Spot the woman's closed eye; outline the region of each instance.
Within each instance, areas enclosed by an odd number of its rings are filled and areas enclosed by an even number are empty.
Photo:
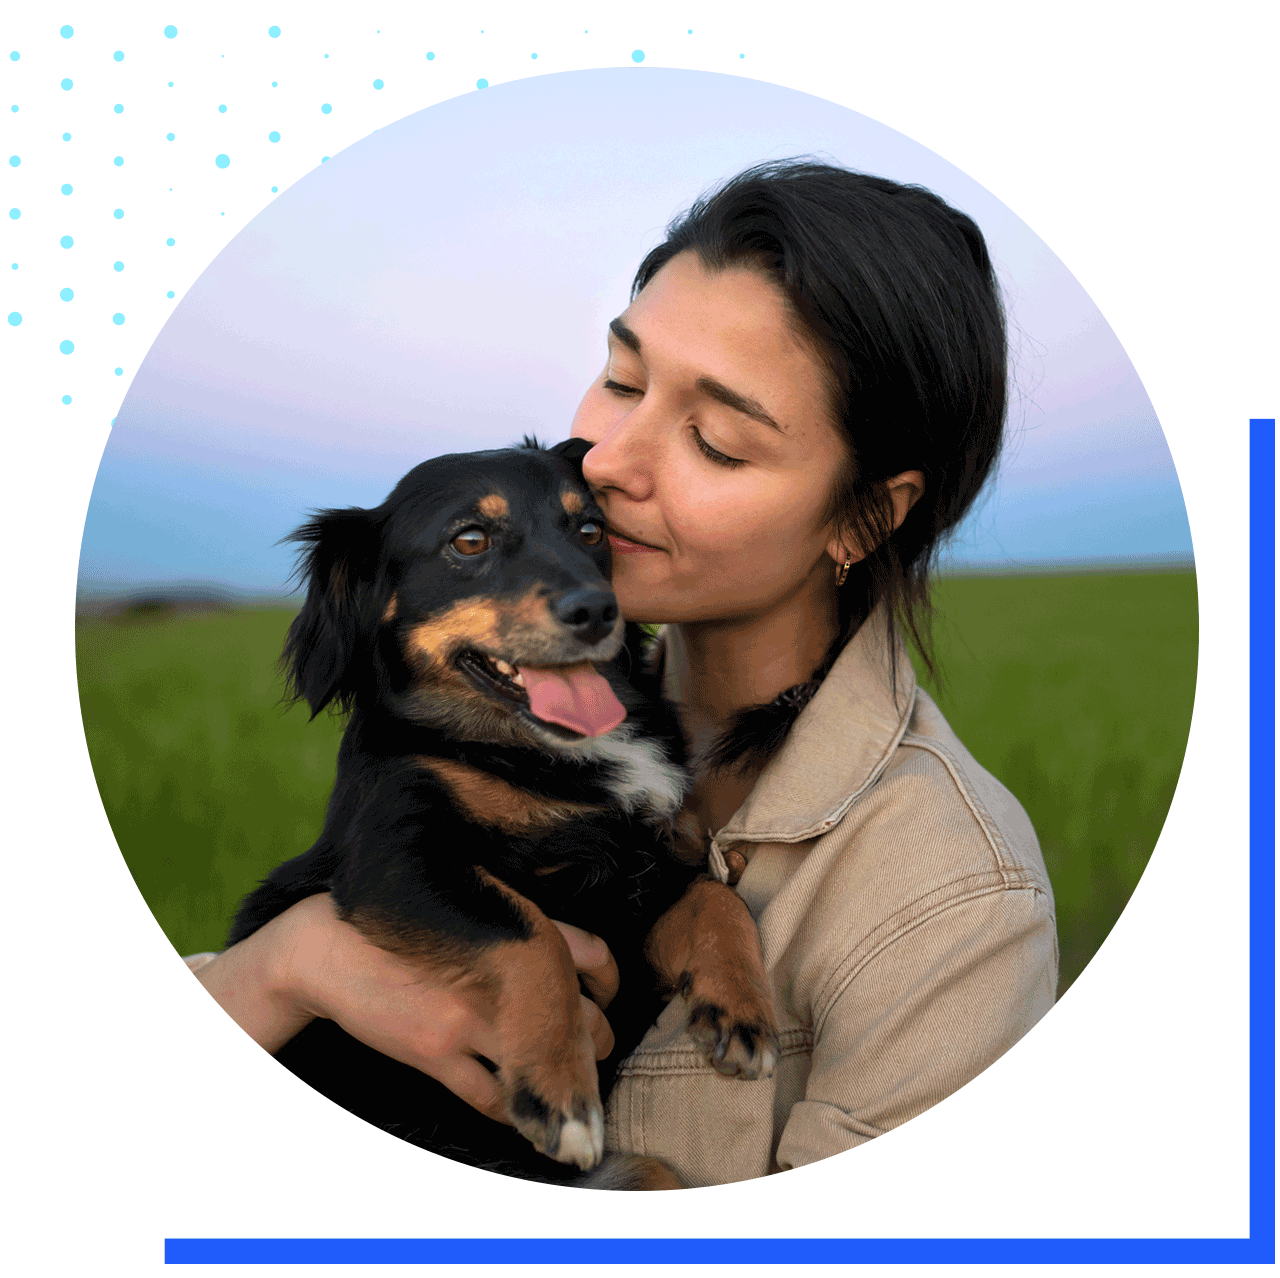
[[[603,384],[604,388],[619,394],[628,395],[640,395],[644,393],[638,388],[622,384],[610,378],[606,378]]]
[[[695,425],[690,423],[690,428],[695,443],[699,451],[707,458],[716,464],[730,468],[735,468],[745,465],[745,460],[731,457],[719,451],[709,444]]]
[[[732,457],[721,452],[708,443],[696,426],[691,423],[690,428],[696,446],[705,457],[718,465],[730,468],[736,468],[746,464],[744,460]],[[625,397],[643,396],[644,390],[621,383],[607,376],[602,384],[604,389]]]

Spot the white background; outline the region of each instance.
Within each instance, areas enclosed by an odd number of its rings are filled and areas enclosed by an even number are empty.
[[[6,662],[9,684],[6,970],[9,1254],[18,1273],[145,1272],[161,1263],[164,1236],[852,1236],[1209,1237],[1247,1232],[1247,418],[1275,414],[1274,120],[1269,91],[1275,10],[1235,2],[1195,20],[1164,4],[882,4],[814,5],[478,6],[358,6],[133,4],[123,16],[95,4],[27,5],[5,24],[0,105],[6,130],[3,205],[24,211],[4,226],[2,313],[21,311],[21,327],[0,326],[6,394]],[[96,463],[127,382],[109,368],[137,364],[183,289],[280,186],[381,124],[487,81],[630,62],[639,48],[646,63],[756,76],[852,107],[932,148],[992,191],[1041,235],[1097,302],[1135,364],[1167,434],[1188,507],[1199,572],[1202,663],[1183,776],[1155,856],[1114,933],[1059,1007],[1022,1043],[965,1089],[912,1123],[843,1157],[767,1180],[675,1195],[584,1195],[507,1181],[430,1157],[364,1125],[301,1086],[247,1039],[200,990],[166,942],[127,874],[100,806],[83,741],[74,679],[73,602],[80,533]],[[65,233],[58,148],[64,129],[107,155],[132,147],[124,168],[85,166],[76,250],[108,262],[126,240],[137,268],[99,286],[128,321],[80,339],[75,357],[57,354],[59,236]],[[316,144],[296,149],[289,173],[256,158],[258,121],[239,139],[197,106],[160,102],[167,79],[210,92],[279,70],[329,100],[380,75],[388,88],[333,116],[300,109],[288,128]],[[223,171],[192,147],[189,163],[157,158],[154,122],[158,110],[236,159]],[[167,234],[177,239],[173,259],[154,250]]]

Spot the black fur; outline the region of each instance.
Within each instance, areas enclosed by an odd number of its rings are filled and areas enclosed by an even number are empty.
[[[604,524],[579,473],[584,444],[573,441],[548,451],[527,441],[524,448],[440,458],[415,468],[379,508],[322,511],[296,532],[307,599],[290,629],[283,660],[294,691],[317,714],[330,704],[350,712],[322,835],[309,851],[277,868],[243,903],[229,935],[233,944],[309,894],[331,892],[341,914],[386,947],[409,955],[476,954],[495,944],[528,936],[528,922],[475,868],[481,868],[539,906],[546,916],[580,926],[605,938],[620,967],[622,996],[608,1009],[617,1049],[600,1067],[601,1096],[606,1094],[619,1061],[633,1049],[662,1006],[641,949],[653,922],[679,898],[700,869],[673,856],[670,814],[625,807],[612,788],[616,765],[575,755],[572,734],[532,726],[501,697],[465,683],[455,652],[435,667],[414,655],[415,630],[468,601],[545,600],[549,615],[565,591],[597,584],[607,590],[608,545],[587,546],[578,530],[584,519]],[[327,1020],[315,1020],[277,1055],[289,1069],[343,1107],[407,1141],[465,1162],[532,1179],[572,1183],[582,1174],[542,1155],[512,1128],[487,1120],[425,1075],[366,1048]],[[519,834],[477,821],[435,774],[419,765],[423,758],[466,764],[543,800],[599,804],[599,812]],[[681,731],[640,658],[643,633],[628,625],[623,646],[603,672],[628,711],[628,723],[678,768],[683,761]],[[452,547],[461,526],[487,527],[493,543],[486,553],[464,557]],[[480,499],[496,491],[510,504],[508,517],[478,517]],[[559,496],[569,486],[581,496],[583,514],[571,517]],[[580,661],[566,640],[564,662]]]

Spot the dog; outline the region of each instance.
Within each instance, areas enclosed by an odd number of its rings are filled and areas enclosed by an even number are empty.
[[[424,1074],[367,1048],[328,1020],[314,1020],[276,1055],[289,1069],[340,1105],[409,1142],[470,1164],[534,1180],[612,1188],[672,1188],[681,1181],[657,1160],[604,1154],[602,1101],[617,1070],[675,991],[687,1000],[689,1032],[718,1071],[747,1078],[769,1076],[779,1055],[774,1012],[754,924],[736,892],[706,874],[706,846],[684,804],[690,784],[678,722],[640,656],[645,635],[622,618],[612,591],[605,520],[581,474],[585,442],[572,440],[548,449],[527,437],[522,447],[434,458],[406,474],[379,508],[322,510],[293,534],[307,591],[281,657],[293,694],[316,714],[331,706],[349,714],[321,837],[309,851],[277,868],[243,901],[228,938],[234,944],[307,895],[330,892],[340,916],[376,945],[430,971],[463,975],[491,993],[502,1064],[482,1061],[496,1076],[512,1127],[488,1119]],[[617,1046],[599,1066],[585,1057],[580,987],[566,944],[550,919],[577,925],[605,939],[620,969],[620,995],[608,1011]]]

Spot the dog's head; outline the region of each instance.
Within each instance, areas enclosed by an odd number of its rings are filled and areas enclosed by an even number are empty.
[[[604,519],[581,475],[581,456],[590,445],[573,439],[550,450],[534,446],[435,458],[408,473],[379,508],[321,511],[291,537],[305,547],[298,570],[308,586],[305,604],[290,629],[283,660],[294,692],[317,713],[327,705],[380,704],[401,716],[470,740],[546,747],[606,734],[626,715],[610,684],[594,667],[618,655],[625,627],[609,584],[610,561]]]

